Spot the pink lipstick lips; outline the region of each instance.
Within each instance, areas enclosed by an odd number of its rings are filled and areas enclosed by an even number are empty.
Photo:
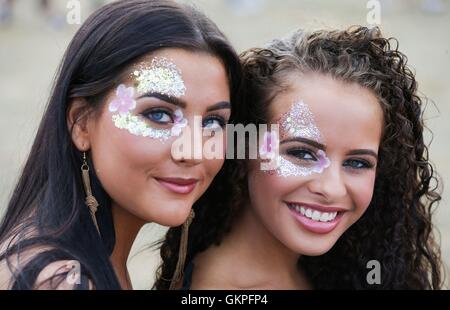
[[[286,202],[286,204],[295,218],[302,226],[302,227],[311,232],[321,234],[325,234],[330,232],[335,229],[343,215],[346,210],[341,208],[331,207],[326,207],[319,205],[308,204],[299,202]]]
[[[199,180],[190,178],[189,179],[179,178],[155,178],[163,187],[174,193],[179,194],[188,194],[192,192]]]

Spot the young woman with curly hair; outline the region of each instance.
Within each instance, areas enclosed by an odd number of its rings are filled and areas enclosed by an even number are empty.
[[[406,64],[406,57],[397,48],[396,41],[384,38],[377,28],[354,27],[344,31],[318,31],[310,33],[297,32],[285,39],[274,41],[264,48],[252,48],[241,55],[246,83],[244,108],[239,112],[242,121],[248,124],[279,124],[279,145],[275,135],[265,134],[259,160],[228,161],[221,173],[225,176],[217,180],[194,206],[197,215],[190,228],[187,265],[185,269],[184,288],[200,289],[439,289],[442,283],[440,251],[433,238],[432,211],[440,199],[435,174],[428,158],[428,151],[423,135],[422,101],[417,94],[417,83],[414,75]],[[162,263],[155,287],[161,289],[169,287],[163,278],[169,278],[174,271],[179,240],[179,228],[173,228],[168,231],[161,249]],[[265,155],[267,160],[275,158],[277,165],[273,171],[261,171],[260,165]],[[379,262],[380,280],[367,281],[374,261]]]

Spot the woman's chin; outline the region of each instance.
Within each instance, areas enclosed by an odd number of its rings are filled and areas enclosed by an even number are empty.
[[[160,225],[170,227],[176,227],[182,225],[187,219],[189,215],[190,210],[190,207],[187,211],[183,209],[175,212],[168,212],[165,214],[160,214],[154,222]]]
[[[335,243],[334,240],[320,240],[322,241],[308,242],[302,242],[301,244],[297,244],[293,247],[289,247],[295,252],[301,255],[312,256],[320,256],[325,254],[329,251],[331,250]],[[313,240],[308,240],[311,241]]]

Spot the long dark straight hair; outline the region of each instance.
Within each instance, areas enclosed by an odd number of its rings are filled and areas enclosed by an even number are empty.
[[[120,289],[119,284],[109,259],[115,240],[109,196],[103,189],[95,173],[95,169],[91,169],[91,180],[94,194],[100,205],[97,217],[101,233],[101,238],[97,232],[84,201],[85,196],[82,183],[80,169],[82,162],[81,154],[72,143],[71,132],[67,125],[67,112],[73,98],[84,98],[88,104],[88,109],[94,111],[99,109],[105,96],[119,81],[120,77],[130,65],[140,57],[162,48],[180,48],[192,51],[206,52],[219,58],[227,69],[232,105],[236,102],[235,98],[240,82],[240,68],[239,57],[216,25],[196,9],[171,1],[128,0],[114,2],[101,8],[88,18],[72,40],[59,67],[52,94],[21,176],[14,190],[0,227],[0,243],[5,250],[0,253],[0,262],[6,260],[13,275],[11,289],[32,289],[41,270],[52,262],[59,260],[76,260],[80,263],[82,276],[89,278],[96,289]],[[12,265],[22,255],[19,266]]]

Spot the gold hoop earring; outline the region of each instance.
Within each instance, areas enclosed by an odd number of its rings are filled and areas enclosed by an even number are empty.
[[[89,166],[86,159],[86,152],[83,152],[83,163],[81,167],[82,174],[82,178],[84,186],[86,197],[86,198],[85,202],[88,207],[94,224],[99,234],[100,234],[100,230],[97,222],[96,215],[97,210],[99,205],[95,197],[93,196],[90,181],[89,170]]]
[[[185,260],[187,255],[188,237],[189,227],[195,217],[195,213],[193,209],[192,209],[187,219],[183,224],[180,240],[178,259],[175,271],[174,272],[169,289],[172,290],[176,289],[179,282],[183,277]]]

